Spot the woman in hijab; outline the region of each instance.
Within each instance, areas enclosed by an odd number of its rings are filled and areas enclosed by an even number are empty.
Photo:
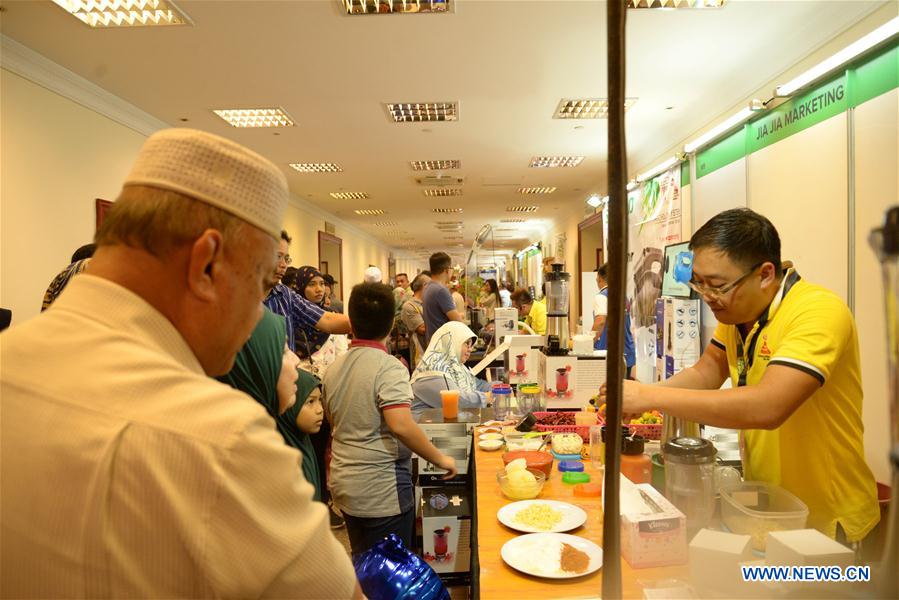
[[[325,286],[323,276],[315,267],[306,265],[298,268],[295,282],[296,290],[307,300],[323,308],[325,303]],[[297,345],[296,349],[301,358],[308,358],[323,347],[329,337],[328,333],[315,329],[297,328],[296,335]]]
[[[316,459],[308,433],[301,430],[302,414],[308,412],[306,405],[310,404],[314,412],[315,399],[306,400],[320,383],[317,378],[303,371],[297,371],[298,357],[287,348],[285,322],[283,318],[266,309],[262,318],[248,341],[237,355],[231,371],[219,380],[249,395],[262,405],[275,421],[276,427],[286,444],[299,450],[303,454],[302,469],[305,477],[315,489],[315,500],[320,500],[320,476]]]
[[[414,395],[412,406],[413,415],[418,418],[424,410],[442,407],[440,390],[460,390],[459,407],[468,407],[479,408],[487,406],[487,392],[490,388],[488,383],[475,377],[465,363],[477,338],[470,328],[458,321],[450,321],[439,328],[433,335],[427,348],[411,378],[411,382]]]

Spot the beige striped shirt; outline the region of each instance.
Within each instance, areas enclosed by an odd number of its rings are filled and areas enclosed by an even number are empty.
[[[263,408],[247,396],[206,377],[186,341],[165,317],[132,292],[99,277],[83,274],[75,278],[47,312],[0,335],[0,501],[0,594],[4,597],[350,597],[356,580],[347,554],[330,532],[325,506],[312,500],[313,488],[301,477],[299,452],[286,446]]]

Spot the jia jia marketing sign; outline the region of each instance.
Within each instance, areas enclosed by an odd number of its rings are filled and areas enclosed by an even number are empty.
[[[746,151],[752,153],[808,128],[845,111],[848,106],[848,97],[846,91],[846,78],[844,73],[828,83],[791,100],[774,109],[757,120],[749,123],[747,127]]]

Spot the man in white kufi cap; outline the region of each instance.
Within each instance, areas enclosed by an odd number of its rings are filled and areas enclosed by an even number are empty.
[[[171,129],[152,135],[143,146],[118,198],[97,233],[90,271],[74,278],[47,312],[0,335],[3,368],[0,372],[2,489],[0,597],[350,597],[359,593],[351,563],[329,529],[325,506],[312,500],[313,490],[298,470],[299,453],[285,445],[263,407],[245,395],[210,378],[227,372],[263,313],[261,301],[275,270],[277,245],[288,195],[285,177],[273,163],[229,140],[195,130]]]
[[[365,283],[382,283],[382,272],[377,266],[371,266],[366,268],[364,272],[364,277],[363,279]]]

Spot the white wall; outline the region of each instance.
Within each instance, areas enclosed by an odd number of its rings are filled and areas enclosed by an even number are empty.
[[[749,188],[748,207],[771,219],[780,234],[783,260],[792,260],[801,276],[809,281],[826,287],[848,301],[848,214],[847,210],[848,178],[846,114],[840,114],[761,150],[749,156]]]
[[[0,70],[0,111],[2,126],[0,133],[0,268],[0,305],[13,310],[13,325],[39,313],[42,297],[49,283],[69,262],[72,252],[81,245],[91,242],[95,231],[95,198],[114,200],[137,152],[146,137],[5,70]]]
[[[93,238],[95,227],[94,198],[113,200],[146,136],[4,69],[0,69],[2,92],[0,96],[0,149],[0,300],[0,306],[12,309],[14,325],[38,314],[45,289],[56,274],[66,266],[73,251]],[[349,291],[348,285],[362,280],[362,273],[369,264],[377,264],[386,274],[389,249],[375,239],[319,210],[293,198],[285,216],[285,227],[294,238],[291,248],[294,265],[319,264],[317,232],[324,229],[325,219],[336,224],[336,235],[343,240],[344,293]]]
[[[870,230],[883,224],[884,214],[888,206],[896,203],[899,198],[899,135],[899,91],[893,90],[855,108],[855,200],[856,204],[855,245],[855,314],[861,351],[864,395],[863,414],[865,429],[866,457],[879,481],[888,482],[889,466],[887,456],[889,445],[889,419],[884,305],[879,264],[867,241]]]

